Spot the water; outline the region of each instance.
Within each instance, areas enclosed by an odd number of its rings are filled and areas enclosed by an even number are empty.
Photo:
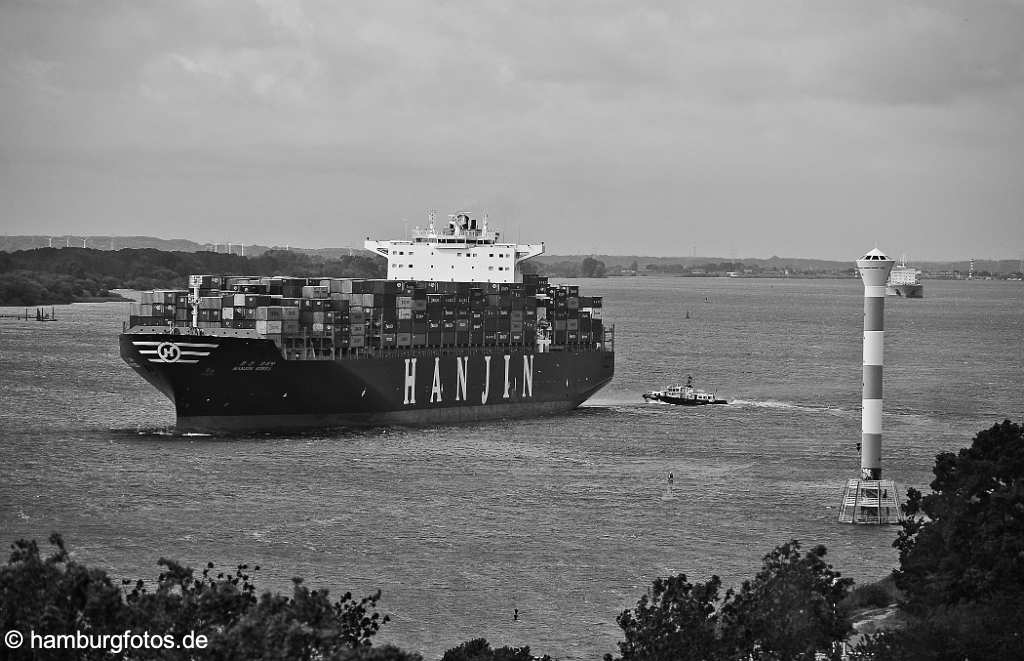
[[[538,420],[427,428],[388,428],[303,436],[256,436],[230,439],[174,435],[172,405],[120,361],[116,343],[125,304],[57,305],[57,323],[0,320],[0,439],[0,537],[5,544],[25,536],[43,541],[52,530],[61,531],[79,560],[106,568],[113,577],[154,579],[161,555],[193,565],[260,564],[259,587],[287,591],[292,575],[334,593],[383,591],[382,610],[393,616],[377,638],[437,659],[446,648],[478,636],[566,659],[595,659],[616,649],[618,612],[633,605],[655,577],[684,572],[695,581],[717,572],[728,586],[754,575],[765,552],[791,538],[826,545],[835,568],[861,582],[879,579],[895,565],[894,528],[840,526],[835,521],[843,483],[858,472],[862,289],[856,280],[794,280],[622,278],[579,282],[586,294],[604,294],[606,321],[617,325],[617,373],[613,383],[575,413]],[[1024,415],[1024,287],[1014,282],[927,281],[924,300],[887,299],[883,472],[904,487],[927,488],[935,453],[964,447],[979,429]],[[679,382],[687,375],[735,403],[698,409],[643,403],[642,391]]]

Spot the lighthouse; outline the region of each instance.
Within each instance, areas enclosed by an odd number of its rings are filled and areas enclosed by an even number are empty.
[[[861,465],[859,478],[848,480],[843,497],[839,519],[840,523],[879,524],[898,524],[904,519],[895,482],[882,479],[881,460],[883,382],[884,312],[886,284],[894,262],[876,247],[855,262],[864,288],[862,412],[861,439]]]

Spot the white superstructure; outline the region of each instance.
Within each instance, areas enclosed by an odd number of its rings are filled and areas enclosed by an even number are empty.
[[[893,267],[887,283],[888,286],[909,285],[916,285],[920,284],[921,271],[915,268],[906,266],[902,261],[899,265]]]
[[[544,244],[520,244],[500,242],[500,233],[489,229],[486,215],[481,223],[466,212],[448,215],[447,227],[438,230],[434,213],[429,214],[429,227],[425,230],[416,227],[408,240],[365,240],[365,248],[388,259],[387,280],[451,281],[464,282],[516,282],[522,279],[517,268],[519,263],[544,252]]]

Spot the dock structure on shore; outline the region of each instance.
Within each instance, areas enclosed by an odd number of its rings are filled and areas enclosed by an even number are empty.
[[[56,321],[55,313],[52,306],[48,313],[44,308],[36,308],[34,315],[30,315],[28,308],[25,308],[24,312],[11,314],[5,313],[0,314],[0,318],[5,319],[9,319],[29,321],[29,320],[42,321]]]
[[[861,524],[900,524],[904,519],[895,481],[881,479],[881,455],[883,384],[884,308],[887,280],[895,262],[875,247],[856,262],[864,288],[862,412],[861,467],[860,478],[848,480],[840,507],[839,522]]]

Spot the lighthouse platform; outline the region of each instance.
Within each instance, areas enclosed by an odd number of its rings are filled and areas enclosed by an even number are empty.
[[[901,524],[905,519],[896,485],[893,480],[871,480],[849,479],[845,488],[839,518],[839,523],[870,524],[878,525],[893,524]]]

